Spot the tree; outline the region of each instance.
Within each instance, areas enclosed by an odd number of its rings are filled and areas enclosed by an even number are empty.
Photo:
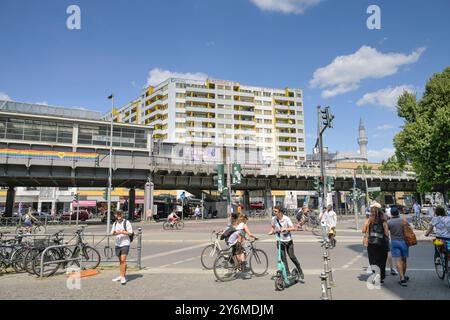
[[[424,192],[440,191],[448,202],[448,192],[450,188],[450,76],[450,67],[447,67],[442,73],[434,74],[427,82],[422,99],[418,100],[414,94],[405,92],[399,97],[397,109],[398,116],[404,119],[404,125],[399,133],[394,137],[394,145],[396,149],[396,157],[401,165],[410,163],[417,175],[419,191]]]
[[[390,157],[385,161],[383,160],[381,165],[380,168],[381,171],[400,171],[405,169],[405,164],[398,161],[396,155],[394,155]]]

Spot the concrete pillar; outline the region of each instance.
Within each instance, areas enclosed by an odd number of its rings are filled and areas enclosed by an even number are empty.
[[[13,212],[15,200],[15,188],[13,187],[9,187],[7,191],[6,201],[5,212],[4,216],[7,217],[11,217],[13,216]]]
[[[264,197],[264,205],[265,209],[270,209],[270,211],[273,207],[273,199],[271,194],[271,190],[270,189],[266,189],[263,191]]]
[[[145,184],[144,193],[144,208],[141,219],[144,221],[148,221],[147,220],[152,218],[153,216],[153,202],[154,186],[153,182],[150,181]]]
[[[56,215],[56,209],[57,211],[56,204],[56,199],[52,199],[51,204],[51,215],[54,216]]]
[[[133,188],[129,189],[129,195],[128,212],[129,212],[128,219],[131,221],[133,221],[134,217],[135,205],[135,190],[136,189]]]
[[[116,210],[119,211],[121,210],[121,205],[120,201],[121,200],[117,201],[116,206]]]
[[[244,209],[247,210],[250,208],[250,197],[249,190],[245,190],[243,194],[243,201]]]
[[[73,152],[76,152],[78,141],[78,136],[79,130],[78,123],[74,123],[73,126],[72,140],[72,144]]]

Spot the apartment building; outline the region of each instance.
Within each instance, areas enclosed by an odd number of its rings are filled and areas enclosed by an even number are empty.
[[[145,124],[154,126],[154,139],[162,142],[209,146],[225,145],[230,147],[243,148],[261,148],[265,160],[280,160],[285,162],[306,160],[305,142],[303,94],[301,89],[276,89],[242,85],[236,82],[211,79],[203,81],[186,79],[170,78],[156,86],[148,86],[138,98],[113,113],[114,121],[119,122]],[[105,118],[110,119],[111,114],[106,114]]]

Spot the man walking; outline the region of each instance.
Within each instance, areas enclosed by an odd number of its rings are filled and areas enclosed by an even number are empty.
[[[419,204],[418,204],[416,200],[414,200],[413,209],[416,220],[417,222],[420,218],[421,208]]]
[[[398,209],[394,206],[391,210],[391,214],[392,218],[388,222],[388,226],[390,234],[391,244],[391,249],[392,257],[396,260],[397,268],[400,278],[399,284],[406,287],[408,282],[409,278],[406,274],[407,264],[407,259],[409,255],[409,248],[405,241],[404,232],[404,224],[408,223],[400,218]]]
[[[132,227],[131,223],[123,218],[123,212],[118,210],[115,214],[116,221],[114,223],[112,227],[111,234],[116,236],[115,245],[115,251],[116,255],[119,259],[120,263],[120,275],[112,280],[116,282],[120,281],[122,285],[126,285],[126,262],[127,256],[129,252],[131,242],[130,237],[133,233]]]

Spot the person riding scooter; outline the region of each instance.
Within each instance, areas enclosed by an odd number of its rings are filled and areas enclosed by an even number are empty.
[[[295,231],[296,229],[290,218],[283,214],[280,207],[278,206],[274,208],[274,216],[272,219],[271,230],[269,233],[270,236],[276,232],[280,232],[280,240],[281,252],[282,260],[288,273],[289,271],[286,255],[286,251],[297,269],[300,277],[303,281],[304,275],[299,262],[296,257],[294,251],[294,246],[293,241],[291,235],[291,231]],[[278,249],[278,242],[277,247]]]

